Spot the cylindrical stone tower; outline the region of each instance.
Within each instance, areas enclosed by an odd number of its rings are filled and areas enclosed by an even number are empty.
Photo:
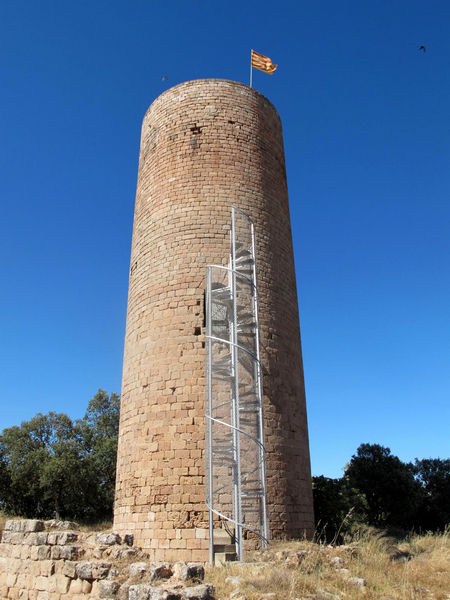
[[[137,544],[150,550],[153,560],[208,560],[208,512],[205,503],[205,385],[204,300],[206,263],[226,264],[229,253],[229,231],[232,205],[239,207],[251,216],[256,225],[261,347],[262,351],[269,519],[271,538],[290,538],[311,535],[314,526],[308,440],[297,299],[281,123],[276,110],[266,98],[244,84],[223,80],[197,80],[183,83],[166,91],[153,102],[143,120],[133,235],[125,345],[114,523],[115,531],[133,533]]]

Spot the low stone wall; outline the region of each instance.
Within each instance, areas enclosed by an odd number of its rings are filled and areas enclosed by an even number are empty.
[[[133,536],[110,533],[85,533],[78,530],[77,524],[69,522],[29,520],[8,520],[0,544],[0,599],[29,600],[84,600],[88,599],[137,600],[214,600],[214,586],[202,583],[204,572],[203,565],[196,563],[153,563],[148,561],[148,555],[143,550],[133,547]]]

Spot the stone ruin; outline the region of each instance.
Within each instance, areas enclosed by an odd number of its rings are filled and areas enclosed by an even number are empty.
[[[7,520],[0,544],[0,599],[29,600],[85,600],[89,599],[122,600],[214,600],[214,586],[203,583],[204,569],[203,564],[180,562],[149,562],[149,554],[133,545],[133,536],[126,534],[82,532],[76,523],[65,521]]]

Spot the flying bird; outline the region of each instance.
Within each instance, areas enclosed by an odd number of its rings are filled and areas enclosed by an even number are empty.
[[[168,79],[167,75],[163,75],[161,79],[162,81],[166,81]]]
[[[424,45],[420,45],[418,48],[418,49],[424,51],[422,52],[426,52],[426,47]]]

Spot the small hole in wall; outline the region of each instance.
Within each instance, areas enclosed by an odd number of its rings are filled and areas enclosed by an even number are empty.
[[[194,335],[198,336],[201,335],[201,327],[195,327],[194,331]]]
[[[231,124],[235,124],[235,121],[231,120],[228,120],[228,123]]]
[[[194,126],[190,128],[191,132],[195,135],[201,134],[201,128],[198,126],[194,125]]]
[[[202,348],[205,348],[205,342],[202,342]]]

